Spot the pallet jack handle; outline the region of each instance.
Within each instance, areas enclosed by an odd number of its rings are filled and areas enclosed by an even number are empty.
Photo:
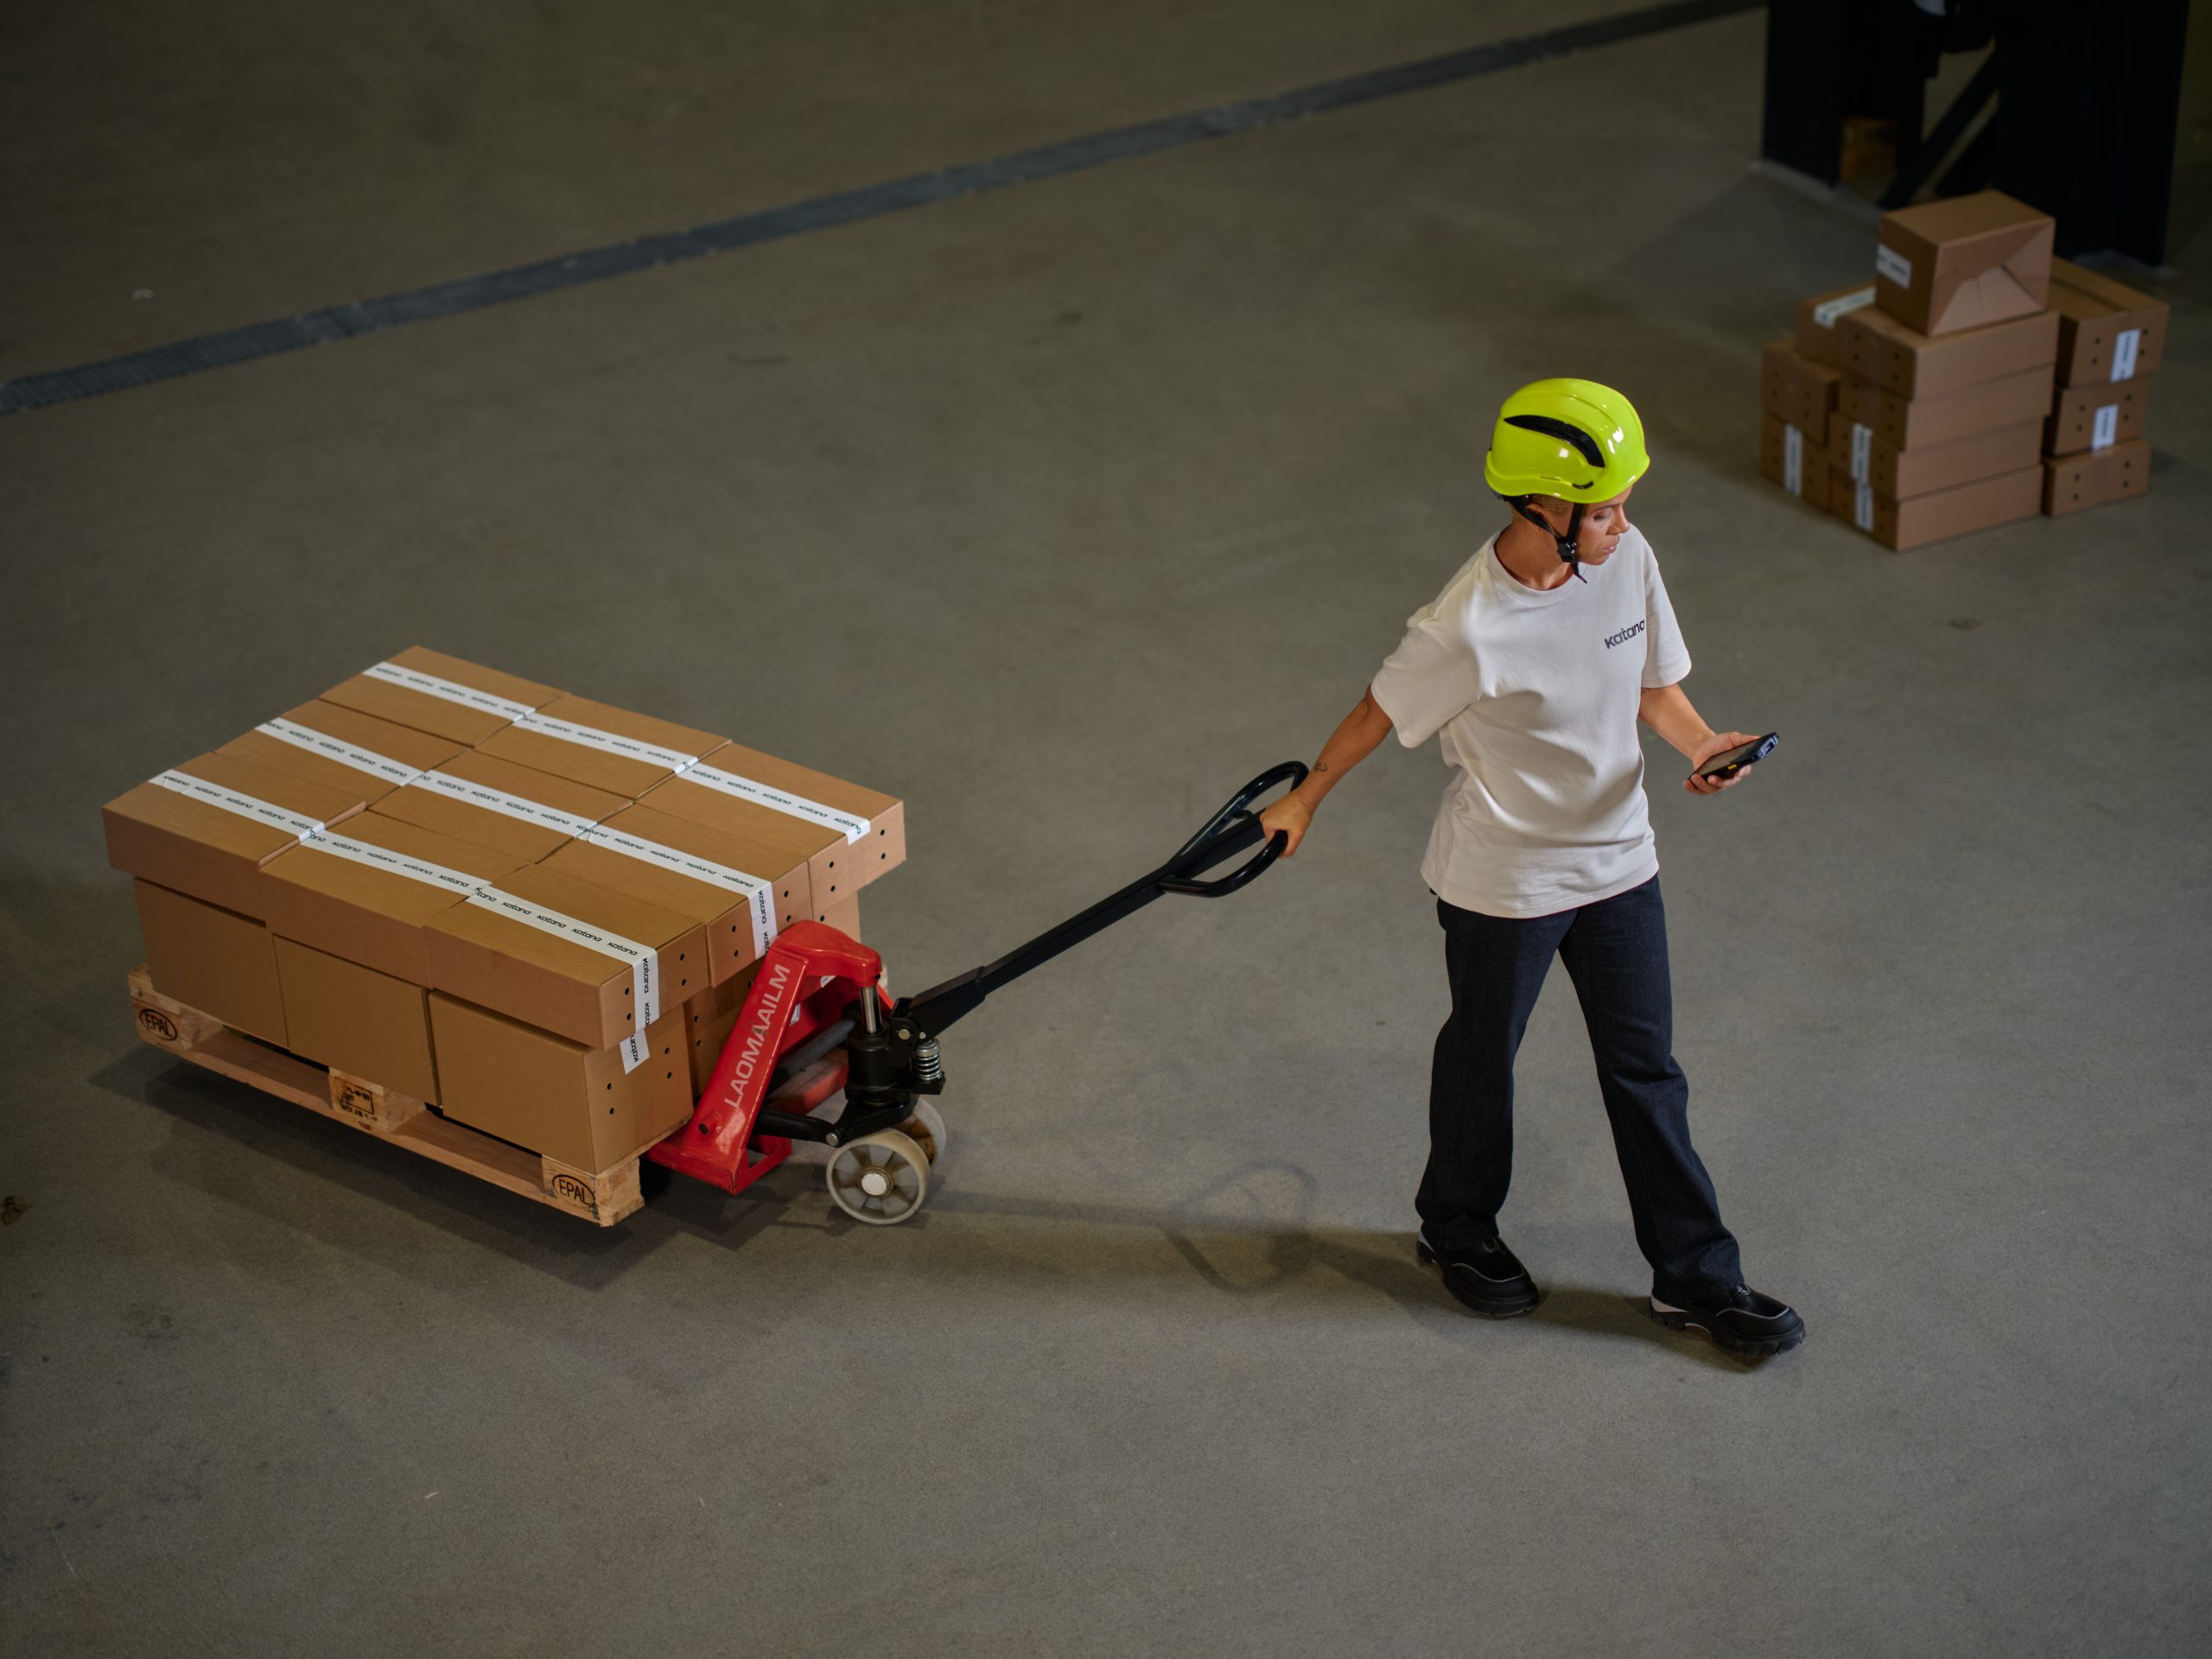
[[[1238,891],[1257,878],[1282,855],[1287,836],[1265,837],[1253,804],[1278,784],[1295,789],[1308,775],[1305,765],[1294,761],[1278,764],[1247,783],[1162,866],[1009,954],[896,1004],[893,1015],[933,1038],[983,1002],[989,994],[1044,964],[1165,894],[1215,899]],[[1266,840],[1257,855],[1226,875],[1205,880],[1205,873]]]

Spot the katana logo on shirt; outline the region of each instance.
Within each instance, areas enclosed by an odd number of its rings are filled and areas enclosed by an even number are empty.
[[[1643,632],[1646,626],[1645,620],[1638,621],[1618,632],[1606,638],[1604,643],[1608,650]]]

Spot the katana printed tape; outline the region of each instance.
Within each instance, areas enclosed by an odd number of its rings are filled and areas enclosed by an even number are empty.
[[[617,734],[561,720],[535,712],[526,712],[514,719],[518,727],[632,759],[652,763],[681,774],[696,765],[699,758]]]
[[[856,843],[870,835],[873,821],[717,768],[696,765],[685,777],[734,797],[842,833],[848,844]]]
[[[601,824],[581,831],[577,838],[743,895],[747,899],[756,957],[764,954],[778,931],[772,883],[719,863]]]
[[[402,761],[366,750],[285,718],[280,717],[257,725],[256,731],[402,786],[416,780],[423,772]]]
[[[172,769],[154,776],[149,782],[241,816],[263,822],[300,838],[321,830],[321,823],[255,798]]]
[[[472,896],[485,885],[484,879],[330,831],[318,831],[302,838],[303,849],[326,853],[372,868],[378,868],[465,896]]]
[[[634,1071],[650,1054],[645,1029],[659,1018],[659,989],[657,953],[648,947],[563,913],[548,910],[489,885],[482,885],[466,900],[548,933],[631,963],[637,1030],[620,1045],[625,1073]]]
[[[412,780],[413,785],[574,836],[581,836],[598,822],[443,772],[429,771]]]
[[[2110,379],[2115,382],[2131,379],[2134,376],[2144,331],[2139,327],[2120,331],[2115,340]]]
[[[531,712],[529,706],[385,660],[362,671],[366,676],[501,716],[512,721]]]

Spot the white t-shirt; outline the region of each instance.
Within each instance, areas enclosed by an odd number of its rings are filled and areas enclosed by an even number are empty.
[[[1526,587],[1498,562],[1492,537],[1428,607],[1410,617],[1407,634],[1372,683],[1373,695],[1408,748],[1440,734],[1444,758],[1452,768],[1421,868],[1425,880],[1440,897],[1461,908],[1510,918],[1545,915],[1595,902],[1641,885],[1659,869],[1644,793],[1637,717],[1641,690],[1678,683],[1692,667],[1653,554],[1643,534],[1630,528],[1606,562],[1548,592]]]

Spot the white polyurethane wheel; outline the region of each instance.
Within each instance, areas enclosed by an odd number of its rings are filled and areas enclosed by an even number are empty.
[[[824,1172],[828,1191],[839,1208],[856,1220],[870,1224],[889,1225],[908,1219],[918,1211],[928,1194],[929,1160],[922,1147],[905,1134],[893,1128],[869,1135],[836,1149]]]
[[[947,1130],[941,1115],[931,1101],[920,1098],[915,1102],[913,1116],[899,1126],[899,1130],[920,1146],[932,1167],[942,1162],[947,1144]]]

